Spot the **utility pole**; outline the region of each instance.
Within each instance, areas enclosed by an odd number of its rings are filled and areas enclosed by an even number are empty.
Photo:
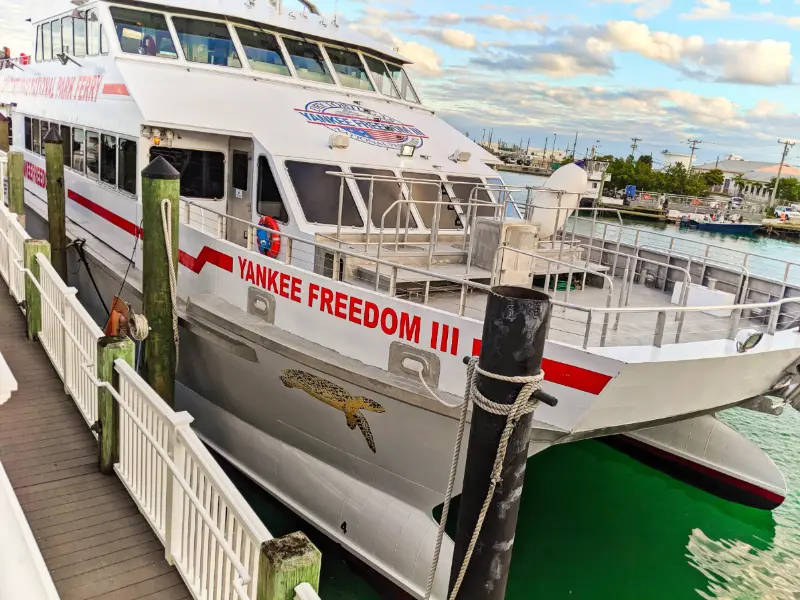
[[[691,172],[693,164],[693,159],[696,149],[697,145],[701,144],[702,140],[691,140],[687,140],[691,146],[691,154],[689,164],[689,171]]]
[[[556,148],[557,134],[554,134],[554,141],[553,148],[551,152],[551,161],[553,157],[553,152],[554,152]]]
[[[642,141],[642,139],[637,137],[631,138],[632,142],[633,142],[631,155],[635,158],[635,154],[637,146],[639,141]]]
[[[546,141],[544,146],[543,153],[542,165],[544,166],[544,165],[546,161],[546,156],[547,146],[549,141],[549,137],[550,136],[546,137]]]
[[[575,156],[578,138],[578,133],[580,133],[576,131],[575,138],[573,146],[572,155],[573,161],[575,158]]]
[[[784,149],[782,157],[777,175],[775,184],[773,188],[770,200],[769,206],[773,206],[775,202],[777,191],[780,181],[783,167],[790,148],[795,147],[795,142],[778,140],[778,144],[784,144]]]

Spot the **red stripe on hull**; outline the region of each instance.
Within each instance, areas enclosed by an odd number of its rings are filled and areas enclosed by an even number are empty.
[[[81,206],[92,212],[133,236],[142,237],[142,229],[136,225],[81,195],[69,189],[67,194],[69,198]]]
[[[233,272],[233,257],[222,253],[205,245],[196,259],[181,249],[179,256],[179,263],[198,275],[206,264],[212,264],[225,271],[229,272]]]

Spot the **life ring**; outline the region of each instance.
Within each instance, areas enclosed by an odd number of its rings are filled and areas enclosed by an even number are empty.
[[[696,206],[700,204],[699,200],[695,199],[696,200],[692,200],[692,205]]]
[[[651,198],[650,194],[646,193],[645,192],[642,196],[642,199],[645,201],[649,201]]]
[[[258,226],[273,230],[269,232],[262,229],[257,229],[258,248],[261,253],[271,258],[276,258],[280,252],[281,244],[281,237],[279,233],[279,228],[277,223],[271,216],[262,216],[259,221]]]

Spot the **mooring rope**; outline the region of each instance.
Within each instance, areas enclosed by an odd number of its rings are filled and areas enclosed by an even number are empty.
[[[497,486],[501,479],[502,466],[506,455],[508,443],[516,425],[522,416],[533,413],[539,404],[539,400],[532,400],[533,394],[541,388],[544,377],[544,370],[533,376],[503,376],[485,371],[478,366],[478,357],[472,357],[467,364],[467,373],[464,400],[461,406],[461,410],[446,494],[437,534],[437,539],[425,594],[425,600],[430,599],[440,556],[442,543],[449,512],[470,401],[488,413],[507,417],[505,427],[499,443],[491,475],[489,488],[453,589],[448,600],[455,600],[464,579],[486,516]],[[481,394],[477,387],[477,374],[499,381],[524,384],[513,404],[500,404],[490,400]],[[451,408],[456,407],[442,401],[426,383],[421,370],[417,373],[423,385],[435,400]]]
[[[177,367],[179,354],[179,327],[177,307],[177,281],[173,262],[172,245],[172,231],[171,204],[169,199],[163,199],[161,203],[162,221],[169,272],[169,280],[172,309],[172,316],[173,336],[175,348],[175,362]]]

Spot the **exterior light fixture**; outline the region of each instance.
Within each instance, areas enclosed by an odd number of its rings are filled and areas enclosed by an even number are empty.
[[[345,149],[349,147],[350,139],[346,134],[338,133],[332,133],[329,139],[329,148],[334,149]]]
[[[144,126],[141,129],[141,136],[146,139],[151,139],[152,135],[152,131],[150,127]]]
[[[399,156],[404,157],[413,157],[416,149],[415,145],[406,143],[402,145],[400,151]]]
[[[471,153],[467,151],[462,151],[458,149],[448,158],[451,160],[458,163],[465,163],[469,161],[471,157]]]
[[[751,329],[746,329],[739,332],[736,336],[736,348],[738,353],[744,353],[755,348],[762,339],[764,334]]]
[[[154,145],[156,146],[160,146],[162,140],[161,135],[161,131],[158,129],[152,129],[152,140]]]
[[[174,138],[174,134],[172,130],[167,130],[165,133],[166,145],[171,148],[173,143]]]

